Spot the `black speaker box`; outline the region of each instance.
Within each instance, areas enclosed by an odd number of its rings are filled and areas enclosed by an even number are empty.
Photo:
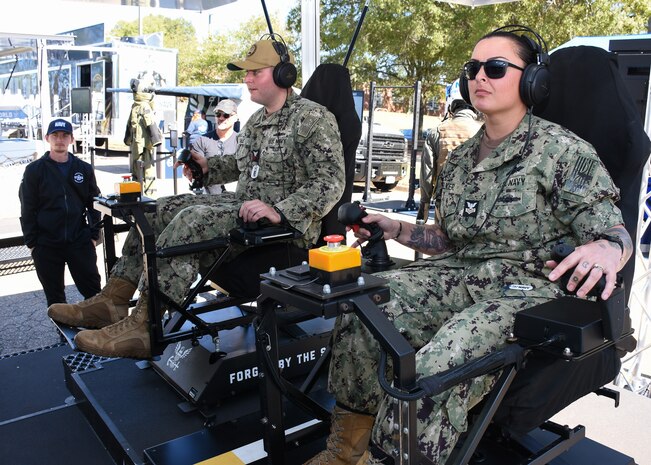
[[[604,342],[602,319],[602,306],[597,302],[571,297],[564,297],[518,312],[515,317],[514,336],[528,343],[539,343],[547,340],[554,335],[561,335],[563,339],[553,342],[550,346],[563,350],[568,347],[574,355],[582,354],[597,347]]]

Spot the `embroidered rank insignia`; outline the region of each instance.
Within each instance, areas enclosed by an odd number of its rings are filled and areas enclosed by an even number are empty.
[[[478,202],[476,201],[471,201],[467,200],[466,199],[465,204],[463,211],[463,217],[466,218],[476,218],[478,209],[477,208]]]

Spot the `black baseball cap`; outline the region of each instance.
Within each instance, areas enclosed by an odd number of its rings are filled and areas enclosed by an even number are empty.
[[[60,118],[51,121],[48,127],[46,135],[49,135],[54,132],[65,132],[73,135],[73,131],[72,124],[68,121]]]

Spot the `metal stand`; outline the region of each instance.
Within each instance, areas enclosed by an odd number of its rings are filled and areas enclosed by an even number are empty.
[[[299,438],[314,433],[314,429],[323,428],[323,424],[308,425],[301,431],[286,436],[283,421],[283,395],[312,413],[316,418],[324,419],[330,415],[309,398],[305,392],[293,387],[283,380],[278,371],[278,342],[276,312],[278,304],[299,308],[316,316],[331,318],[341,313],[355,312],[361,320],[392,358],[394,370],[394,386],[407,391],[414,388],[416,379],[415,362],[415,351],[377,306],[390,300],[389,290],[384,279],[363,273],[357,282],[333,287],[316,284],[309,275],[308,264],[275,273],[263,275],[264,280],[261,285],[261,295],[258,300],[258,317],[254,323],[256,334],[256,345],[260,361],[259,376],[261,399],[261,419],[264,429],[264,445],[268,455],[268,464],[285,465],[285,450],[296,443],[300,443]],[[402,452],[396,459],[396,464],[404,465],[417,463],[416,454],[416,401],[396,403],[403,428],[396,432],[396,445]]]
[[[393,212],[410,211],[415,211],[417,208],[414,198],[415,192],[417,151],[418,147],[421,95],[421,81],[416,81],[413,86],[376,86],[375,82],[370,82],[370,97],[368,114],[367,159],[367,169],[365,183],[365,188],[362,200],[364,202],[373,201],[370,197],[370,187],[373,169],[372,170],[373,153],[373,120],[375,95],[376,89],[414,89],[412,139],[412,146],[410,162],[410,168],[409,191],[407,200],[402,205],[395,205],[395,201],[381,202],[374,202],[370,204],[364,204],[368,208],[375,208],[380,210]]]
[[[229,249],[229,238],[221,238],[194,244],[172,247],[157,251],[155,234],[145,215],[146,212],[153,212],[156,208],[155,201],[143,196],[140,201],[126,202],[116,199],[98,198],[95,204],[95,208],[106,216],[121,218],[131,226],[136,228],[140,234],[143,246],[143,264],[148,284],[148,307],[150,326],[150,339],[152,351],[152,355],[159,355],[168,344],[190,338],[197,338],[206,334],[216,335],[218,331],[225,328],[217,324],[208,324],[188,308],[208,280],[207,276],[224,261]],[[164,258],[215,249],[224,246],[226,250],[213,265],[210,270],[193,289],[180,306],[165,296],[158,288],[157,269],[156,258]],[[160,310],[163,303],[180,312],[183,317],[193,323],[196,327],[189,331],[178,331],[164,334],[162,318]],[[116,262],[114,245],[107,243],[107,266],[112,267]],[[112,239],[111,227],[112,221],[105,221],[105,234]],[[228,321],[228,327],[233,327],[244,323],[239,319]]]
[[[105,232],[108,238],[107,242],[112,242],[112,217],[120,218],[139,231],[143,247],[143,265],[148,285],[148,310],[149,314],[151,351],[152,355],[160,355],[168,344],[189,339],[195,341],[206,334],[211,335],[216,342],[215,353],[220,351],[217,343],[219,331],[234,328],[251,322],[254,316],[250,314],[235,318],[229,316],[223,320],[209,323],[196,315],[227,306],[239,305],[250,300],[243,298],[230,298],[227,303],[219,303],[214,306],[201,306],[201,312],[195,310],[192,304],[203,289],[213,272],[222,265],[231,252],[231,241],[246,246],[263,246],[270,243],[295,239],[298,232],[280,227],[270,227],[252,231],[234,230],[227,236],[190,244],[157,249],[155,233],[144,213],[156,211],[156,201],[142,196],[139,201],[124,202],[116,198],[97,197],[94,208],[109,217],[105,223]],[[217,259],[194,285],[185,299],[180,305],[170,299],[158,287],[157,260],[207,251],[213,251],[218,248],[224,249]],[[163,329],[162,304],[176,311],[181,315],[169,323],[164,334]],[[111,268],[116,263],[114,244],[107,244],[107,266]],[[186,320],[194,325],[189,331],[180,329]]]

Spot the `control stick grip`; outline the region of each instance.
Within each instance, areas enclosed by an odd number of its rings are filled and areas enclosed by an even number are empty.
[[[189,148],[183,148],[179,153],[177,159],[179,162],[187,166],[190,170],[192,174],[193,181],[189,188],[193,190],[203,188],[203,176],[204,176],[202,168],[199,165],[192,157],[191,152]]]
[[[356,201],[343,204],[338,208],[338,221],[346,226],[350,226],[356,232],[361,227],[368,229],[372,236],[368,239],[371,242],[381,239],[383,236],[383,230],[375,223],[369,223],[367,224],[362,222],[362,218],[368,215],[366,211],[361,207],[360,203]]]
[[[552,248],[551,255],[552,260],[558,263],[574,252],[575,248],[571,245],[565,243],[561,241]],[[587,295],[597,297],[603,292],[606,284],[606,280],[603,274],[600,279],[590,291]],[[564,291],[573,295],[576,293],[576,289],[579,289],[585,280],[585,279],[571,292],[567,290],[567,285],[573,270],[569,270],[560,278],[560,282]]]
[[[386,269],[394,264],[388,254],[386,243],[383,238],[384,234],[383,230],[375,223],[364,223],[361,221],[367,214],[358,201],[342,204],[338,210],[338,221],[344,225],[351,227],[355,232],[361,227],[367,229],[371,235],[366,246],[361,246],[362,256],[367,259],[366,264],[372,268],[379,270]]]

